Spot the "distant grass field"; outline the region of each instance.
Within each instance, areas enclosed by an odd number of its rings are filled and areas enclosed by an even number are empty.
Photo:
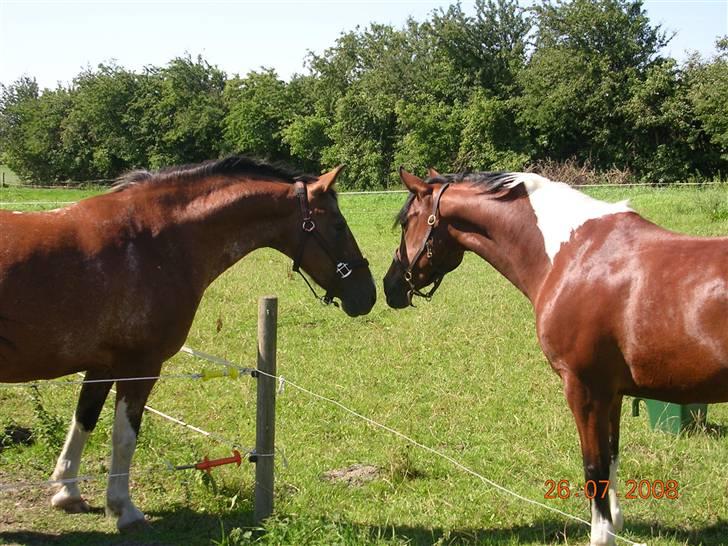
[[[19,185],[21,182],[20,178],[11,170],[7,166],[0,164],[0,184],[4,183],[4,185],[13,186]]]
[[[537,345],[531,306],[516,289],[479,258],[468,255],[460,268],[447,277],[433,301],[401,312],[387,308],[380,284],[400,235],[391,224],[404,195],[341,195],[340,203],[378,281],[379,301],[370,315],[355,320],[315,302],[301,280],[291,275],[289,259],[268,250],[257,251],[228,271],[207,291],[189,336],[188,345],[249,366],[255,365],[257,298],[272,293],[279,296],[278,372],[291,381],[356,410],[454,458],[475,471],[520,494],[585,519],[590,520],[586,499],[545,500],[545,480],[584,482],[577,433],[559,383]],[[101,512],[72,516],[49,509],[50,491],[36,488],[0,492],[0,544],[122,545],[283,544],[297,545],[484,544],[587,544],[589,527],[505,495],[449,463],[289,386],[277,399],[277,444],[285,456],[276,458],[276,516],[266,524],[264,534],[251,531],[253,465],[215,469],[213,483],[198,472],[169,472],[165,466],[229,455],[227,447],[147,414],[133,464],[133,499],[151,520],[151,530],[121,537]],[[724,405],[709,406],[707,427],[677,437],[650,431],[646,416],[632,418],[628,399],[623,408],[619,493],[626,494],[626,479],[677,480],[679,499],[623,500],[626,539],[660,545],[728,544],[728,408]],[[12,424],[32,428],[38,438],[32,446],[11,445],[0,451],[0,485],[47,480],[75,405],[78,387],[43,386],[36,393],[28,387],[0,388],[0,429]],[[148,403],[157,409],[250,447],[254,442],[255,386],[251,379],[209,381],[171,380],[158,383]],[[728,187],[706,188],[613,188],[589,190],[590,194],[609,201],[628,199],[643,216],[672,229],[704,235],[728,234]],[[107,471],[113,406],[108,402],[82,462],[81,475],[103,476]],[[356,487],[324,480],[323,473],[358,463],[375,465],[380,471],[375,480]],[[0,202],[67,201],[83,196],[82,191],[0,190]],[[184,354],[167,363],[165,373],[195,372],[206,366]],[[83,484],[82,491],[94,507],[104,507],[104,479]],[[8,207],[29,210],[36,204]]]

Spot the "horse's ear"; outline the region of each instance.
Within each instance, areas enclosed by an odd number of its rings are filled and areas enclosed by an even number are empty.
[[[432,178],[439,177],[440,175],[440,173],[433,168],[429,166],[428,171],[428,177]]]
[[[400,177],[404,185],[410,192],[415,193],[419,198],[431,192],[432,188],[429,186],[421,179],[415,175],[406,171],[402,165],[399,170]]]
[[[344,167],[344,165],[340,165],[332,170],[319,176],[316,182],[314,182],[309,185],[311,193],[314,195],[327,192],[333,187],[337,177]]]

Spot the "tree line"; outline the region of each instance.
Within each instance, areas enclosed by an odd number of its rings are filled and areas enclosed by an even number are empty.
[[[716,56],[706,60],[694,54],[681,64],[661,53],[671,36],[649,21],[641,0],[545,0],[530,9],[520,9],[517,0],[477,0],[472,16],[459,3],[434,11],[423,23],[410,19],[403,28],[377,24],[343,33],[329,49],[306,56],[306,72],[284,82],[272,68],[253,71],[244,76],[230,76],[201,57],[182,56],[161,67],[150,66],[137,73],[112,63],[81,71],[70,84],[42,90],[31,76],[0,87],[0,160],[29,181],[48,183],[67,180],[112,179],[130,168],[153,168],[200,161],[241,152],[315,173],[344,162],[343,186],[360,189],[379,188],[394,180],[399,164],[418,169],[434,165],[439,171],[490,170],[521,170],[540,161],[572,161],[599,170],[624,169],[637,179],[658,183],[725,176],[728,164],[728,37],[718,41]]]

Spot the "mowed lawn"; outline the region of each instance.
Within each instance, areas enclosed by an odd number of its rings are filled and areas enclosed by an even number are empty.
[[[253,464],[215,469],[210,480],[197,471],[169,471],[169,466],[229,455],[229,447],[151,415],[146,415],[133,467],[132,497],[152,522],[149,530],[121,537],[103,511],[113,405],[108,401],[84,458],[80,474],[97,478],[81,486],[95,512],[71,516],[49,508],[50,491],[39,486],[10,490],[5,486],[46,481],[52,471],[80,387],[45,385],[35,391],[28,387],[0,387],[0,428],[16,425],[35,431],[34,445],[9,445],[0,452],[0,543],[19,544],[289,544],[588,544],[588,526],[503,493],[439,457],[288,385],[277,399],[276,515],[261,533],[252,531]],[[575,427],[557,378],[539,350],[530,303],[488,264],[469,255],[459,269],[447,276],[434,300],[400,312],[387,308],[380,283],[400,237],[391,225],[405,195],[340,195],[341,207],[372,266],[380,297],[370,316],[354,319],[316,302],[284,256],[268,250],[256,251],[223,275],[207,292],[187,341],[190,346],[252,367],[255,363],[257,299],[270,293],[279,296],[278,372],[293,383],[341,403],[459,461],[472,470],[525,497],[590,521],[587,501],[582,498],[544,500],[547,480],[583,484],[581,456]],[[650,431],[646,416],[631,417],[631,399],[624,399],[619,493],[627,494],[626,480],[676,480],[680,498],[622,500],[626,523],[623,536],[633,541],[664,545],[728,544],[728,407],[710,405],[707,426],[679,436]],[[153,407],[245,447],[254,445],[255,401],[254,379],[204,381],[177,379],[160,381],[149,400]],[[588,192],[609,202],[629,198],[636,211],[670,229],[704,235],[728,234],[728,187],[705,188],[601,188]],[[68,202],[81,197],[82,191],[3,189],[0,202],[33,202],[3,207],[27,210],[42,208],[36,201]],[[326,473],[356,464],[373,465],[377,470],[372,481],[355,485],[324,478]],[[180,354],[167,363],[163,373],[173,374],[202,371],[206,364]]]

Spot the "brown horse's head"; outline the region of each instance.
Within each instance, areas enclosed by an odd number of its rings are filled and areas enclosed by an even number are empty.
[[[464,249],[452,239],[449,233],[447,221],[441,218],[439,209],[440,200],[448,185],[435,182],[430,184],[400,168],[400,176],[405,186],[411,192],[398,218],[402,231],[401,240],[389,269],[384,278],[384,287],[388,305],[394,308],[403,308],[411,305],[413,294],[429,298],[437,288],[445,275],[456,268],[463,259]],[[431,284],[434,286],[429,293],[423,293],[421,289]],[[437,172],[430,170],[430,176],[437,176]]]
[[[295,185],[295,191],[299,211],[296,215],[296,232],[293,249],[294,271],[299,266],[327,291],[322,300],[326,303],[331,303],[334,298],[339,298],[343,309],[350,317],[366,314],[371,310],[376,300],[376,288],[367,262],[364,258],[339,208],[336,194],[333,188],[336,178],[343,167],[339,167],[315,179],[308,179]]]

